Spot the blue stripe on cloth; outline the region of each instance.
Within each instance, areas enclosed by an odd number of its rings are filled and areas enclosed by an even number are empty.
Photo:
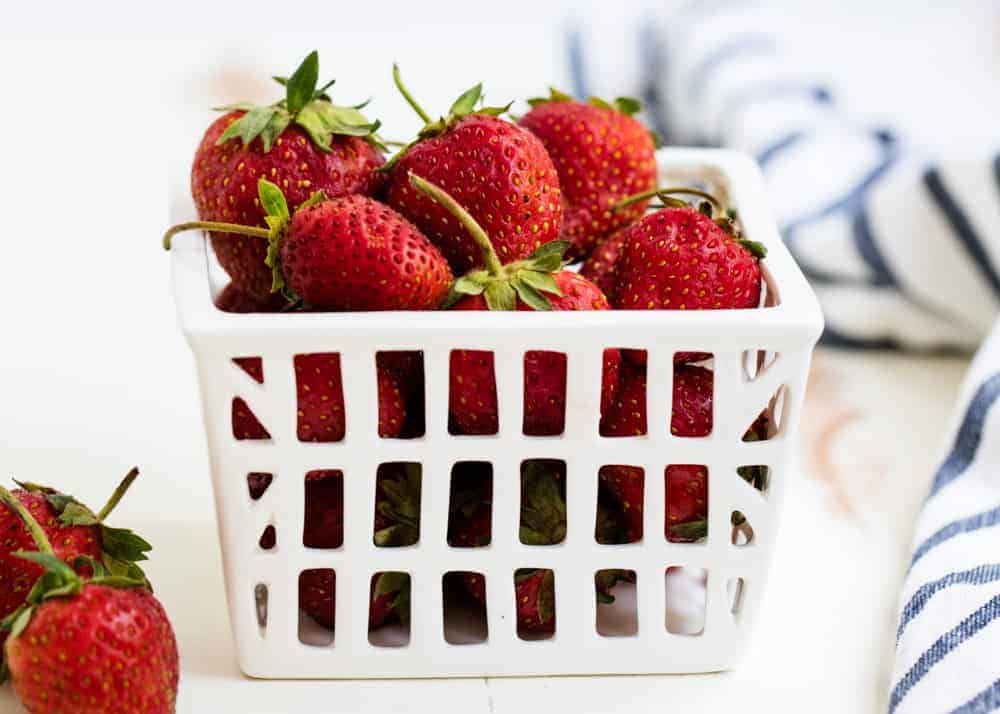
[[[926,650],[921,655],[911,668],[896,684],[892,691],[889,706],[889,713],[892,714],[910,691],[941,661],[965,641],[979,632],[1000,615],[1000,594],[997,594],[955,627],[941,636]]]
[[[888,337],[870,338],[852,336],[838,330],[829,324],[828,318],[821,340],[825,346],[829,346],[854,350],[898,350],[902,347],[897,340]]]
[[[854,217],[852,221],[852,232],[856,249],[865,263],[872,272],[872,284],[876,286],[898,286],[898,283],[882,253],[875,242],[871,229],[869,217],[866,209],[861,209]]]
[[[587,98],[591,93],[585,64],[582,32],[578,29],[573,29],[568,32],[566,39],[571,86],[571,91],[576,98]]]
[[[947,220],[956,236],[980,272],[990,285],[996,295],[1000,299],[1000,279],[977,233],[965,213],[946,188],[939,172],[935,167],[925,172],[923,178],[924,185],[934,202]]]
[[[1000,396],[1000,371],[981,384],[977,389],[967,408],[949,454],[937,472],[927,498],[932,497],[966,470],[975,457],[982,439],[985,421],[992,407]]]
[[[957,572],[952,572],[936,580],[923,584],[912,596],[901,612],[900,622],[897,632],[897,645],[906,627],[924,608],[935,594],[955,585],[979,585],[992,582],[1000,579],[1000,563],[981,565],[968,570]]]
[[[643,21],[638,34],[638,42],[640,65],[640,97],[652,128],[663,141],[672,135],[668,123],[668,109],[664,102],[660,79],[666,74],[667,54],[663,45],[662,34],[651,17]]]
[[[994,176],[995,178],[999,189],[1000,187],[1000,153],[994,158],[993,163]]]
[[[1000,679],[999,679],[964,704],[953,710],[952,714],[987,714],[1000,708]]]
[[[1000,524],[1000,506],[993,508],[965,518],[953,521],[944,526],[926,539],[916,548],[912,557],[909,569],[912,570],[913,566],[929,552],[938,546],[957,536],[990,527]]]
[[[776,156],[786,149],[793,146],[805,137],[805,132],[793,132],[773,142],[767,146],[757,154],[756,159],[762,169]]]
[[[688,98],[693,101],[699,100],[709,79],[714,72],[728,61],[750,55],[773,51],[775,47],[773,40],[770,36],[759,34],[749,34],[736,37],[710,52],[698,65],[691,70],[686,80]]]
[[[899,153],[895,143],[873,135],[873,139],[877,140],[882,150],[882,155],[878,163],[861,178],[851,189],[820,209],[789,222],[783,229],[789,239],[793,238],[796,229],[809,223],[826,218],[845,209],[857,206],[863,199],[868,189],[883,177],[892,167],[898,159]]]

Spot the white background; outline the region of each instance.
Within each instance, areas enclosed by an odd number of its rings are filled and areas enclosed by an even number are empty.
[[[929,475],[942,425],[962,364],[955,362],[823,355],[828,365],[848,378],[850,393],[876,413],[883,459],[893,467],[859,531],[830,507],[826,488],[806,478],[793,493],[774,585],[776,604],[762,618],[759,650],[745,669],[730,676],[502,682],[394,683],[375,685],[249,683],[234,674],[218,575],[206,454],[191,357],[176,327],[168,283],[169,261],[159,248],[171,193],[182,187],[193,147],[212,117],[210,105],[274,96],[268,75],[289,72],[309,49],[320,49],[322,77],[336,76],[335,98],[347,103],[374,96],[369,113],[384,120],[386,137],[407,139],[418,124],[391,87],[390,62],[399,60],[411,89],[432,112],[444,110],[459,91],[482,79],[491,102],[534,95],[550,84],[567,87],[563,33],[573,22],[595,22],[623,43],[644,11],[668,19],[670,3],[388,2],[377,3],[270,3],[208,4],[19,3],[4,10],[0,55],[3,78],[0,106],[0,320],[0,474],[56,484],[97,505],[127,467],[138,463],[144,474],[115,521],[147,528],[163,556],[152,568],[179,633],[186,670],[181,702],[189,711],[292,711],[294,701],[313,711],[426,709],[529,711],[531,702],[557,709],[576,693],[587,693],[572,710],[600,710],[635,700],[635,709],[731,704],[859,711],[881,707],[898,570],[907,550],[909,518]],[[931,152],[978,154],[997,145],[1000,110],[1000,10],[994,3],[792,3],[781,3],[795,43],[862,118],[891,122],[919,147]],[[599,75],[634,73],[633,53],[623,48],[618,65],[599,68]],[[893,437],[903,417],[919,447],[902,451]],[[0,693],[0,710],[14,705]]]

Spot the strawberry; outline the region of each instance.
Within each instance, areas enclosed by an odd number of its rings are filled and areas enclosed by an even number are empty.
[[[619,205],[627,205],[658,194],[666,206],[626,228],[616,268],[617,282],[613,306],[618,309],[716,309],[757,307],[760,301],[761,275],[759,260],[767,254],[762,244],[742,239],[729,215],[715,219],[713,208],[719,203],[708,194],[692,189],[665,189],[636,195]],[[700,195],[708,198],[697,209],[668,195],[680,191]]]
[[[336,576],[333,570],[326,568],[318,568],[301,571],[299,578],[299,608],[322,626],[332,630],[335,625],[335,594]]]
[[[402,427],[396,437],[401,438],[417,438],[425,435],[425,389],[423,353],[419,351],[386,351],[376,353],[376,364],[378,369],[387,371],[401,391],[404,418]]]
[[[521,478],[521,500],[519,538],[521,542],[527,545],[553,545],[565,541],[567,520],[566,515],[565,490],[566,465],[563,461],[544,459],[535,459],[523,462]]]
[[[410,579],[407,574],[399,572],[380,572],[372,580],[370,590],[369,630],[376,629],[392,621],[399,621],[405,623],[409,620],[410,604]]]
[[[539,139],[529,131],[498,118],[508,107],[476,107],[483,92],[480,84],[460,95],[446,116],[435,121],[415,102],[400,80],[398,68],[394,66],[393,75],[397,86],[409,104],[426,123],[415,141],[404,148],[385,166],[388,176],[385,193],[387,202],[414,222],[444,254],[456,275],[479,265],[481,250],[449,212],[411,187],[409,175],[414,172],[456,197],[489,233],[497,255],[505,263],[523,259],[546,243],[559,237],[562,214],[559,181],[551,159]]]
[[[346,430],[343,391],[339,353],[311,353],[297,355],[292,359],[296,375],[296,389],[298,401],[298,420],[297,433],[299,441],[318,442],[334,442],[343,440]],[[406,415],[399,384],[389,371],[376,367],[377,387],[379,404],[378,433],[382,438],[392,438],[400,434]]]
[[[554,589],[554,572],[548,569],[518,569],[515,574],[515,594],[518,633],[552,634],[555,630]],[[479,573],[471,572],[461,572],[462,584],[471,597],[481,605],[486,605],[485,581]]]
[[[287,306],[287,302],[282,295],[276,293],[268,295],[262,299],[258,299],[246,294],[230,281],[214,300],[216,307],[224,312],[237,313],[265,313],[280,312]]]
[[[665,533],[668,542],[694,542],[707,536],[708,494],[708,478],[707,469],[701,465],[668,465],[665,472],[666,506]]]
[[[599,471],[599,478],[602,486],[608,490],[614,500],[623,522],[623,542],[630,543],[641,540],[643,531],[644,477],[643,468],[623,465],[605,465]]]
[[[573,272],[563,270],[562,253],[568,245],[563,241],[554,241],[541,246],[528,259],[503,265],[486,233],[472,215],[449,194],[416,174],[410,176],[413,187],[444,208],[480,249],[486,269],[472,271],[456,281],[446,304],[458,310],[547,310],[564,311],[608,309],[608,301],[596,286]],[[457,350],[452,353],[449,407],[453,433],[472,434],[492,434],[498,431],[497,403],[492,353],[471,350]],[[566,357],[562,354],[530,350],[525,356],[525,404],[523,429],[525,434],[541,436],[562,434],[564,424],[566,391]],[[610,401],[617,384],[614,376],[620,362],[620,353],[612,350],[605,353],[602,401]]]
[[[308,548],[332,549],[341,547],[343,542],[344,507],[343,498],[343,473],[339,470],[324,469],[308,471],[305,478],[305,501],[303,539],[303,545]]]
[[[40,525],[45,537],[54,543],[54,555],[62,561],[76,567],[76,559],[82,556],[101,562],[114,573],[140,578],[145,577],[136,562],[146,559],[151,545],[130,530],[110,527],[103,523],[138,476],[138,470],[133,468],[120,483],[105,506],[96,514],[74,498],[50,488],[30,483],[18,483],[21,487],[12,494]],[[0,575],[0,621],[23,605],[32,586],[45,570],[42,566],[16,556],[16,552],[33,549],[35,545],[32,535],[17,515],[3,507],[0,511]],[[79,568],[81,573],[88,575],[93,571],[88,565]],[[0,631],[0,646],[6,634]]]
[[[581,102],[552,88],[549,97],[529,99],[532,109],[519,120],[520,125],[528,129],[540,139],[554,162],[562,190],[563,218],[561,237],[572,242],[569,255],[575,259],[586,257],[599,242],[619,228],[643,216],[646,204],[640,200],[617,212],[612,209],[627,196],[655,188],[657,171],[654,154],[655,142],[649,131],[632,116],[640,109],[639,101],[629,98],[617,98],[612,104],[591,96],[588,102]]]
[[[231,409],[231,424],[234,438],[238,440],[268,440],[272,437],[269,432],[259,421],[242,398],[237,397],[232,400]]]
[[[221,108],[227,112],[208,128],[195,154],[191,175],[191,190],[201,221],[227,221],[249,226],[265,226],[265,213],[254,189],[259,178],[267,178],[282,186],[291,205],[298,206],[318,190],[331,197],[357,193],[373,194],[383,181],[378,169],[385,163],[375,133],[379,122],[369,122],[356,107],[333,106],[326,92],[331,83],[317,89],[318,55],[313,51],[288,79],[275,78],[287,87],[285,99],[266,107],[243,103]],[[260,301],[266,301],[271,285],[271,272],[264,263],[269,245],[262,238],[213,231],[210,238],[219,261],[242,292]]]
[[[580,274],[598,286],[611,302],[613,300],[617,284],[617,270],[616,265],[626,233],[624,228],[615,232],[597,244],[589,256],[581,266]]]
[[[379,546],[389,546],[395,547],[415,545],[419,539],[421,484],[421,467],[415,463],[391,462],[378,465],[376,476],[376,495],[374,529],[374,543]]]
[[[178,652],[174,633],[162,605],[152,596],[145,579],[111,574],[99,560],[82,556],[94,576],[86,582],[55,553],[41,525],[15,496],[0,487],[0,499],[18,517],[34,541],[32,551],[18,551],[17,556],[43,569],[24,604],[4,619],[2,627],[10,633],[5,645],[5,672],[10,674],[16,696],[31,714],[54,714],[58,712],[137,712],[167,714],[174,711],[179,677]]]

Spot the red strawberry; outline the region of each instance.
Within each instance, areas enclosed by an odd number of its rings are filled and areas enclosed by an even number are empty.
[[[575,101],[569,96],[553,89],[549,97],[529,100],[533,108],[518,121],[540,138],[555,165],[562,189],[563,221],[561,237],[572,242],[569,254],[574,258],[585,258],[597,243],[619,228],[640,218],[645,210],[646,203],[638,202],[616,212],[612,209],[629,195],[649,190],[656,185],[655,143],[650,132],[631,116],[641,108],[637,100],[618,97],[613,105],[593,97],[587,103]]]
[[[696,209],[668,196],[669,189],[658,194],[668,203],[666,207],[651,214],[626,229],[617,266],[617,286],[613,306],[618,309],[716,309],[757,307],[760,301],[761,275],[759,260],[767,253],[760,244],[741,239],[729,218],[712,219],[712,204],[707,201]]]
[[[334,442],[344,439],[346,428],[340,358],[338,353],[312,353],[296,355],[293,362],[296,373],[296,388],[298,400],[298,437],[300,441],[321,442]],[[400,389],[396,380],[389,371],[376,367],[379,406],[378,433],[382,438],[392,438],[399,434],[406,417]]]
[[[343,496],[343,475],[341,471],[325,469],[309,471],[305,478],[305,503],[303,537],[303,544],[308,548],[332,549],[341,547],[343,542],[344,507]]]
[[[130,530],[109,527],[103,523],[139,474],[137,469],[132,469],[118,486],[106,505],[96,514],[72,497],[49,488],[29,483],[18,484],[23,488],[14,491],[13,495],[39,524],[46,538],[52,542],[55,556],[64,562],[76,567],[75,558],[85,556],[102,562],[117,573],[143,578],[142,570],[134,563],[145,560],[151,545]],[[0,621],[23,604],[33,585],[44,571],[43,566],[16,556],[16,552],[35,549],[35,540],[20,518],[8,508],[0,508]],[[93,572],[89,565],[81,565],[78,570],[87,576]],[[7,633],[0,632],[0,647]]]
[[[408,622],[410,607],[410,579],[407,574],[399,572],[383,572],[378,574],[372,579],[370,591],[369,630],[376,629],[392,621]]]
[[[17,697],[31,714],[54,714],[58,712],[137,712],[167,714],[174,712],[179,678],[178,651],[175,637],[164,609],[148,590],[145,579],[135,579],[122,575],[112,576],[100,561],[90,560],[93,578],[85,582],[55,554],[41,526],[19,500],[5,489],[0,489],[0,499],[20,518],[25,529],[32,534],[34,551],[20,551],[18,556],[44,568],[45,576],[38,579],[26,603],[4,620],[3,627],[11,633],[5,644],[5,668],[10,674]]]
[[[608,310],[607,300],[596,286],[573,272],[563,270],[561,255],[566,246],[564,241],[554,241],[539,248],[528,259],[502,265],[487,234],[468,211],[440,188],[413,173],[410,178],[414,188],[430,197],[447,211],[481,251],[487,269],[473,271],[456,281],[449,302],[456,310]],[[449,407],[453,433],[474,434],[494,434],[498,428],[494,367],[491,353],[471,350],[457,350],[452,353]],[[524,433],[531,435],[557,435],[563,432],[566,392],[566,355],[531,350],[525,357],[525,388]],[[613,378],[620,362],[619,352],[611,350],[605,353],[605,378],[602,382],[602,401],[610,399],[618,381]]]
[[[674,367],[673,404],[670,428],[673,435],[685,437],[705,436],[711,432],[712,418],[713,375],[711,371],[701,367],[690,365],[679,365]],[[617,397],[611,409],[602,415],[601,432],[602,436],[637,436],[647,434],[646,411],[646,368],[626,362],[622,369],[622,378]]]
[[[237,397],[232,400],[231,409],[231,420],[234,439],[239,440],[268,440],[272,437],[269,432],[259,421],[242,398]]]
[[[555,629],[555,615],[554,572],[548,569],[519,569],[515,575],[515,595],[518,633],[552,634]],[[462,572],[462,583],[467,592],[481,605],[485,605],[486,599],[484,578],[478,573],[472,572]]]
[[[400,438],[417,438],[425,435],[425,386],[423,353],[419,351],[385,351],[376,354],[376,364],[379,369],[387,371],[395,381],[400,390],[405,414],[402,428],[396,436]]]
[[[479,265],[482,251],[447,211],[411,187],[409,174],[418,174],[453,195],[488,232],[500,260],[505,263],[525,258],[542,245],[559,237],[562,213],[559,182],[553,163],[541,142],[527,130],[498,118],[507,108],[475,108],[481,97],[482,85],[477,85],[463,94],[452,106],[447,117],[434,121],[411,97],[399,79],[398,68],[394,67],[394,80],[405,98],[426,123],[415,142],[404,148],[387,165],[386,201],[413,221],[445,255],[457,275]]]
[[[624,528],[623,539],[626,544],[641,540],[643,531],[644,473],[642,468],[623,465],[605,465],[599,471],[600,482],[611,494],[621,515]]]
[[[619,383],[615,397],[607,409],[602,409],[600,424],[600,435],[607,437],[641,436],[647,433],[646,414],[646,369],[625,360],[621,366]]]
[[[374,194],[382,182],[378,170],[384,162],[375,133],[379,123],[369,123],[357,109],[332,105],[325,91],[329,84],[317,90],[318,56],[313,51],[286,82],[286,99],[268,107],[239,104],[222,108],[228,112],[213,123],[206,132],[196,152],[191,173],[192,193],[200,220],[233,222],[248,226],[264,226],[266,214],[256,195],[257,180],[264,177],[282,186],[291,205],[298,206],[318,190],[331,197],[356,193]],[[222,266],[244,293],[264,302],[271,288],[271,272],[264,263],[268,248],[266,239],[221,232],[212,234],[212,244]]]
[[[336,580],[335,571],[327,568],[318,568],[301,571],[299,578],[299,607],[319,624],[328,629],[333,629],[335,624],[335,608]]]
[[[261,299],[253,298],[242,291],[231,281],[219,294],[215,299],[214,303],[219,310],[232,313],[264,313],[281,312],[287,305],[287,301],[279,293],[269,294]]]
[[[708,487],[708,476],[706,468],[701,465],[669,465],[665,471],[666,507],[665,534],[668,541],[675,542],[693,542],[704,538],[707,533]]]
[[[626,233],[625,229],[619,229],[597,245],[583,264],[580,270],[580,274],[598,286],[611,302],[614,298],[615,291],[617,284],[617,272],[616,265]]]

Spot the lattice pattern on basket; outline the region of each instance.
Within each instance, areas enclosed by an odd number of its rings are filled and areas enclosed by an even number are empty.
[[[814,298],[778,238],[764,204],[759,175],[745,159],[723,152],[670,150],[664,166],[684,179],[698,175],[724,187],[739,208],[746,234],[767,244],[768,309],[706,313],[447,314],[397,313],[231,316],[214,311],[209,300],[204,246],[180,240],[174,248],[176,297],[199,367],[231,618],[242,670],[259,677],[380,677],[709,671],[730,668],[743,651],[763,593],[810,354],[822,325]],[[493,352],[500,419],[496,435],[455,436],[447,428],[450,353],[458,348]],[[376,354],[385,351],[421,351],[426,385],[423,435],[405,440],[378,437]],[[338,442],[309,442],[298,439],[294,356],[312,353],[338,353],[343,384],[344,434]],[[647,350],[647,434],[613,439],[599,434],[603,350],[610,347]],[[549,546],[527,546],[519,541],[521,464],[536,458],[565,462],[567,522],[565,541]],[[372,540],[378,465],[393,462],[421,464],[420,540],[408,547],[377,547]],[[488,461],[494,473],[490,545],[479,548],[452,548],[447,537],[451,472],[456,462]],[[565,353],[569,388],[563,433],[537,438],[523,435],[524,354],[532,349]],[[641,541],[605,546],[594,538],[599,469],[616,464],[643,468],[645,509]],[[711,353],[714,373],[714,416],[710,434],[694,439],[669,433],[674,353],[689,351]],[[702,465],[709,474],[707,539],[697,543],[670,542],[664,532],[667,466]],[[305,474],[314,470],[340,470],[345,508],[343,542],[328,550],[303,546]],[[370,578],[380,572],[402,572],[410,577],[412,606],[407,647],[389,647],[368,637]],[[554,636],[536,641],[517,637],[513,574],[526,566],[554,571],[556,628]],[[300,642],[297,600],[301,572],[319,569],[335,571],[336,604],[333,640],[318,646]],[[486,614],[475,643],[457,642],[445,627],[444,577],[455,572],[476,572],[485,578]],[[604,636],[595,598],[595,574],[609,568],[635,571],[633,632],[625,636]],[[672,589],[667,571],[687,578],[704,572],[704,624],[698,637],[677,634],[666,614]],[[266,428],[267,439],[235,438],[232,421],[234,398]],[[767,440],[743,440],[763,410],[771,417]],[[232,360],[259,356],[261,382]]]

